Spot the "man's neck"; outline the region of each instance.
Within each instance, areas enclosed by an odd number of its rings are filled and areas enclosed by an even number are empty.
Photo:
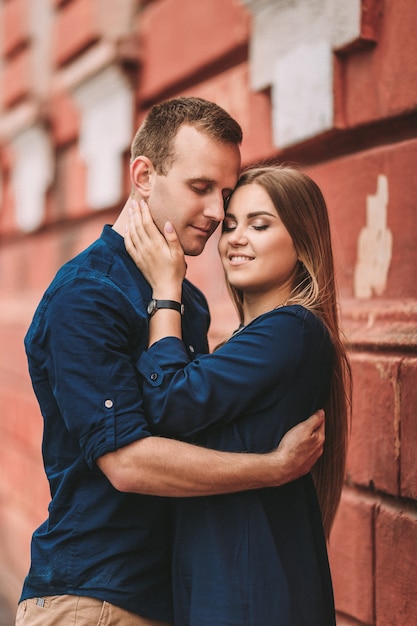
[[[112,227],[117,233],[123,237],[125,236],[126,229],[128,225],[129,215],[129,206],[132,199],[129,197],[119,215],[114,223]]]

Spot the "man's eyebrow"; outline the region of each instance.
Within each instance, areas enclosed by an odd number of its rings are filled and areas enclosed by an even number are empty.
[[[215,182],[213,179],[208,178],[204,176],[199,176],[197,177],[193,177],[188,179],[188,182],[191,183],[196,183],[196,182],[212,184]]]
[[[206,177],[207,176],[196,176],[198,177],[194,177],[187,179],[188,183],[201,183],[212,184],[216,184],[216,182],[214,179]],[[233,187],[229,188],[228,186],[221,191],[229,193],[230,195],[234,191]]]

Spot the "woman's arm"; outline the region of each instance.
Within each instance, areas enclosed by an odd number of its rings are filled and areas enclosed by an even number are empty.
[[[180,437],[191,437],[210,426],[224,426],[254,411],[260,415],[264,410],[269,414],[275,405],[274,412],[284,428],[285,422],[294,423],[307,416],[301,409],[301,398],[292,406],[293,418],[283,412],[283,400],[289,393],[300,374],[305,352],[305,331],[302,318],[291,310],[280,309],[263,315],[213,353],[208,355],[199,355],[194,361],[190,361],[184,345],[178,339],[170,337],[162,339],[140,356],[138,368],[143,377],[143,394],[145,411],[149,418],[152,430],[161,435]],[[306,388],[305,393],[310,399],[307,415],[315,409],[313,391]],[[320,359],[310,361],[311,366],[318,366]]]
[[[140,206],[133,200],[130,212],[129,227],[125,235],[125,245],[128,252],[152,287],[152,297],[156,300],[169,300],[181,303],[182,283],[185,276],[186,266],[184,254],[175,232],[170,222],[165,223],[163,236],[155,225],[146,202],[141,199]],[[150,346],[163,337],[172,336],[181,339],[181,314],[176,310],[163,308],[156,311],[151,317],[149,327],[149,336],[148,345]]]

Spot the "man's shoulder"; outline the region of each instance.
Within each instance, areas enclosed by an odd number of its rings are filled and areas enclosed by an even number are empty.
[[[64,263],[59,269],[46,290],[43,298],[48,300],[60,293],[70,292],[79,289],[82,282],[89,282],[91,287],[94,288],[94,284],[99,283],[105,288],[105,284],[111,285],[113,281],[111,279],[111,268],[114,262],[114,254],[110,251],[100,244],[99,240],[73,258]]]
[[[127,317],[137,314],[138,310],[144,309],[145,289],[143,277],[129,261],[129,257],[124,252],[124,245],[121,250],[117,238],[112,240],[112,233],[110,233],[110,243],[103,235],[84,250],[61,266],[43,295],[37,308],[34,317],[37,322],[44,317],[47,310],[50,314],[47,318],[60,311],[68,312],[75,310],[87,310],[95,306],[102,306],[108,309],[120,310]]]
[[[87,272],[90,270],[94,270],[107,275],[114,263],[116,258],[120,256],[120,252],[121,246],[118,240],[119,235],[113,233],[111,228],[106,226],[103,231],[100,237],[93,242],[86,248],[64,264],[57,273],[57,277],[63,276],[77,272]]]
[[[48,288],[47,293],[54,292],[64,287],[71,289],[76,287],[81,281],[90,282],[93,288],[95,283],[104,288],[114,289],[122,292],[132,288],[137,288],[141,281],[141,273],[135,270],[125,250],[123,240],[110,226],[105,226],[100,237],[74,257],[61,266]]]

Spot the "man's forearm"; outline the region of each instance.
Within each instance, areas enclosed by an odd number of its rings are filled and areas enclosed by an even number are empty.
[[[117,489],[122,491],[163,496],[183,497],[227,493],[269,486],[286,482],[284,463],[270,454],[226,453],[200,447],[169,439],[157,437],[150,437],[129,445],[101,459],[99,465]],[[112,457],[106,464],[106,457]]]
[[[98,465],[116,488],[121,491],[163,496],[180,497],[198,496],[220,494],[280,485],[295,479],[309,471],[321,452],[323,439],[318,422],[310,425],[307,422],[296,427],[284,438],[278,449],[270,453],[258,454],[220,452],[169,439],[158,437],[151,437],[138,441],[105,456],[98,460]]]

